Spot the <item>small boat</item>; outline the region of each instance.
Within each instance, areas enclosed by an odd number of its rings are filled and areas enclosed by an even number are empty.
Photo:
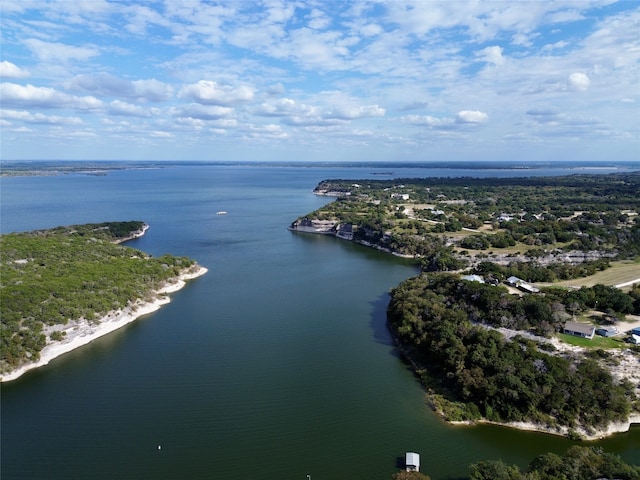
[[[229,212],[225,211],[220,211],[216,212],[216,215],[225,215]]]

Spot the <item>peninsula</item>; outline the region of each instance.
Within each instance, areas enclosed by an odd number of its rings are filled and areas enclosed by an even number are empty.
[[[429,403],[444,419],[456,423],[489,422],[589,440],[628,430],[631,423],[640,423],[640,347],[633,333],[640,329],[640,173],[508,178],[448,178],[322,181],[313,193],[336,197],[335,201],[292,222],[291,231],[330,235],[417,261],[423,272],[393,289],[387,312],[387,323],[398,348],[425,386]]]
[[[90,342],[158,309],[169,301],[168,294],[183,288],[186,281],[206,273],[207,269],[188,258],[165,255],[155,258],[139,250],[119,244],[144,235],[149,226],[141,221],[132,221],[68,226],[23,233],[6,234],[1,236],[0,263],[1,272],[0,299],[2,306],[0,372],[2,382],[13,380],[32,369],[48,364],[52,359]]]

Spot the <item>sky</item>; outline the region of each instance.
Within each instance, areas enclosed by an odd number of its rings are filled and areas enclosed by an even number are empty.
[[[640,0],[417,1],[245,0],[224,1],[194,0],[1,0],[0,5],[0,155],[2,159],[284,161],[640,161]]]

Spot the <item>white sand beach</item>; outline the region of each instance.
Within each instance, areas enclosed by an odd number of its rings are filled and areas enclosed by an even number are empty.
[[[99,320],[89,321],[85,319],[70,321],[65,325],[58,325],[51,327],[46,327],[44,332],[48,335],[55,331],[65,331],[65,337],[59,341],[48,340],[47,344],[42,350],[38,361],[24,364],[12,371],[1,376],[0,382],[15,380],[28,371],[46,365],[52,360],[79,347],[87,344],[98,338],[108,334],[134,321],[140,317],[156,311],[162,306],[170,302],[170,298],[166,295],[175,292],[184,287],[187,281],[205,274],[208,270],[204,266],[196,270],[190,270],[154,293],[152,302],[139,300],[123,309],[110,312]]]

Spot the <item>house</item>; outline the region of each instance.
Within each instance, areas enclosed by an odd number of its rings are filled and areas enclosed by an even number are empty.
[[[409,200],[409,194],[406,194],[392,193],[391,198],[394,199]]]
[[[523,280],[519,279],[520,278],[513,276],[511,276],[507,278],[506,282],[511,286],[517,287]]]
[[[593,339],[595,332],[595,327],[592,325],[584,323],[569,321],[567,321],[564,326],[564,333],[584,338]]]
[[[420,464],[420,456],[418,453],[410,452],[406,452],[405,461],[406,471],[412,471],[419,472]]]
[[[514,276],[507,277],[506,283],[511,286],[518,288],[528,293],[538,293],[539,289],[519,278]]]
[[[610,337],[614,336],[618,334],[618,329],[614,326],[604,326],[596,329],[596,334],[600,335],[604,337]]]
[[[341,224],[338,229],[336,236],[343,239],[348,240],[353,240],[353,224],[349,223],[345,223],[347,224]]]

